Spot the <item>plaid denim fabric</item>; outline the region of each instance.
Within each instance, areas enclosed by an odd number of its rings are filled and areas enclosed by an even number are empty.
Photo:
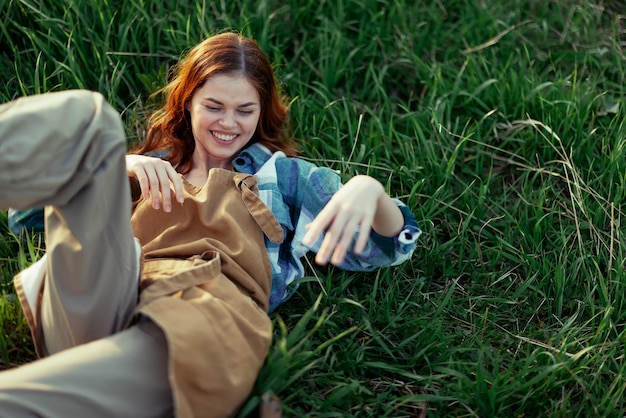
[[[342,185],[338,173],[326,167],[319,167],[303,159],[286,157],[282,152],[272,153],[262,145],[253,144],[240,153],[234,161],[234,166],[237,171],[258,175],[259,195],[275,216],[283,229],[285,240],[280,244],[273,243],[266,238],[265,242],[273,272],[270,310],[274,310],[282,303],[292,296],[297,287],[294,282],[305,275],[302,259],[308,251],[316,252],[321,244],[322,238],[309,248],[301,243],[306,231],[305,226],[313,220]],[[421,232],[415,219],[408,207],[398,200],[394,199],[401,210],[405,220],[405,226],[399,237],[389,238],[381,236],[372,231],[369,241],[364,252],[359,257],[350,252],[340,268],[352,271],[370,271],[376,268],[400,264],[410,258],[416,246],[416,242]]]

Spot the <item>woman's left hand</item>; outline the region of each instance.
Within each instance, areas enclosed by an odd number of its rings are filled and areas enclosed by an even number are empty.
[[[358,227],[359,228],[358,237],[352,251],[358,255],[364,250],[372,228],[372,224],[378,208],[380,200],[388,197],[381,183],[372,177],[359,175],[351,179],[339,189],[320,213],[307,227],[307,232],[303,239],[303,244],[309,246],[313,244],[321,234],[325,232],[325,236],[315,259],[318,264],[324,265],[329,261],[336,266],[342,263],[348,251]]]

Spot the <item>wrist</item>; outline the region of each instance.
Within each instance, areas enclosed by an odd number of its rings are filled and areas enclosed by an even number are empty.
[[[382,183],[376,179],[370,176],[366,175],[357,175],[355,177],[367,182],[368,183],[368,187],[371,191],[371,196],[374,197],[378,205],[381,203],[381,200],[387,197],[387,194],[384,187]]]

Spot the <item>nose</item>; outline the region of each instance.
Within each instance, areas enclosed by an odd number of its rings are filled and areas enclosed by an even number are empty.
[[[236,126],[236,122],[234,117],[232,113],[228,112],[227,112],[220,121],[220,125],[226,128],[230,129],[235,127]]]

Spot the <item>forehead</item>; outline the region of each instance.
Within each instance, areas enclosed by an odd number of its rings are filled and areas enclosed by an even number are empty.
[[[194,94],[193,99],[204,100],[213,99],[225,104],[255,103],[259,104],[259,94],[254,86],[245,76],[238,74],[231,75],[229,74],[221,74],[210,77]]]

